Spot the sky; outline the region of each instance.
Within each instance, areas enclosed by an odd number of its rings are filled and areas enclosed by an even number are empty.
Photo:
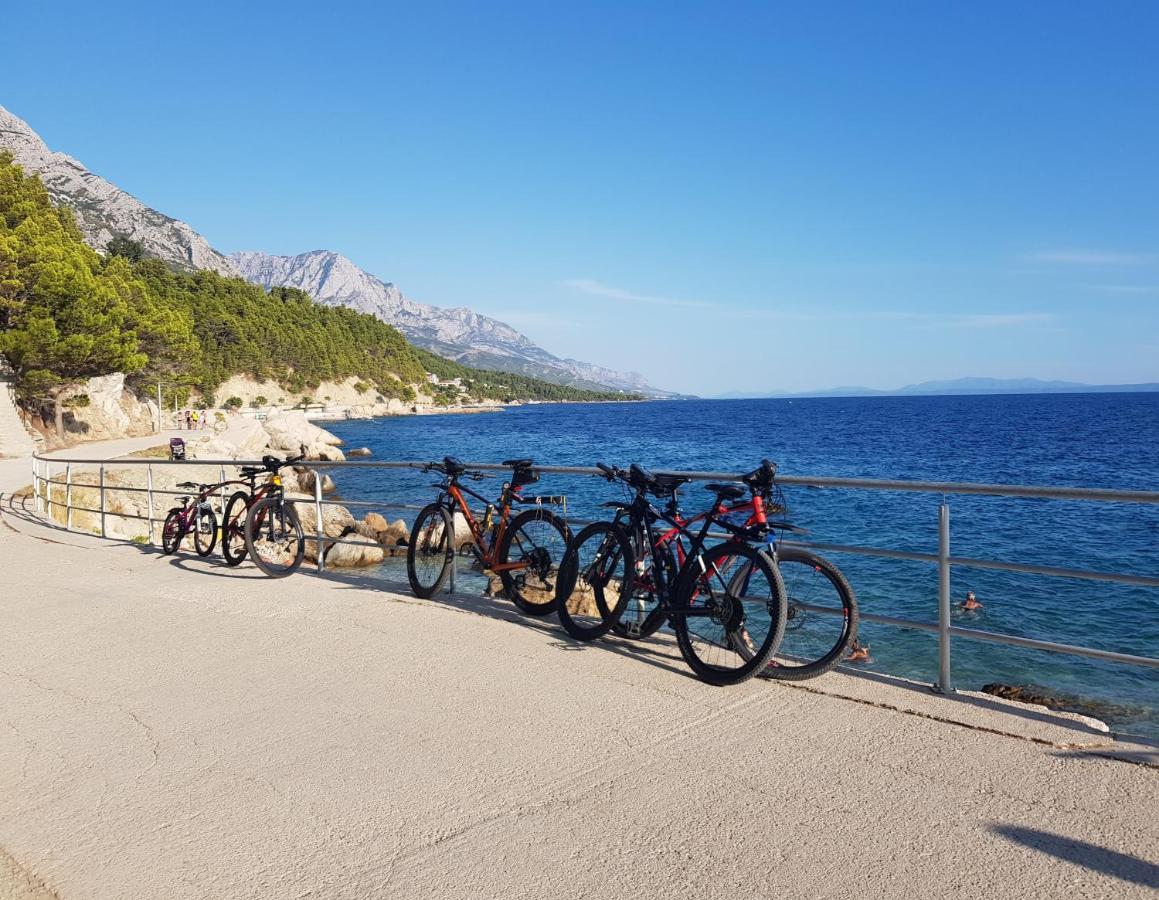
[[[509,323],[557,355],[643,373],[657,387],[709,396],[860,385],[877,388],[966,376],[1055,378],[1096,384],[1159,380],[1159,3],[793,3],[283,3],[25,4],[6,13],[4,56],[0,102],[63,151],[148,204],[189,223],[222,252],[337,250],[419,302],[471,308]]]

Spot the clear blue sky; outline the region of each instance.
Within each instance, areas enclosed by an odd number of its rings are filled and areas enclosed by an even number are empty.
[[[0,103],[28,121],[51,143],[160,210],[189,222],[220,249],[287,253],[334,248],[424,303],[468,306],[511,323],[556,354],[642,371],[657,385],[704,394],[859,384],[878,387],[966,375],[1061,378],[1093,382],[1159,381],[1159,3],[1123,3],[498,4],[277,4],[28,4],[7,15]]]

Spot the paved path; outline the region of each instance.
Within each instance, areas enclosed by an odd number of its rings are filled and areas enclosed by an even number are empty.
[[[831,675],[800,688],[761,681],[715,690],[689,677],[677,654],[665,644],[576,646],[550,623],[523,619],[501,602],[464,598],[425,602],[377,589],[363,576],[328,579],[302,575],[278,582],[190,557],[164,558],[138,547],[34,527],[6,508],[0,530],[0,897],[117,898],[616,897],[1155,897],[1159,876],[1159,769],[1104,757],[1109,740],[1061,717],[984,698],[954,701],[890,679]],[[1157,763],[1159,756],[1141,749],[1135,759]]]

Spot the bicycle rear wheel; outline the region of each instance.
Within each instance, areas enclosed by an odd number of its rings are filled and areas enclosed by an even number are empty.
[[[216,514],[210,509],[197,511],[194,521],[194,543],[198,556],[203,557],[209,556],[216,545],[218,524]]]
[[[252,507],[246,521],[245,538],[248,555],[258,568],[269,577],[276,578],[286,577],[298,569],[304,557],[305,545],[304,533],[297,513],[293,506],[283,502],[277,497],[267,497]]]
[[[635,558],[628,538],[622,527],[603,521],[586,526],[570,543],[561,566],[557,587],[557,612],[562,626],[573,638],[583,641],[593,640],[605,634],[617,621],[631,595]]]
[[[450,573],[454,554],[453,522],[450,513],[442,506],[436,503],[423,508],[416,519],[407,552],[407,567],[408,577],[413,593],[419,598],[428,599],[435,595],[444,585]]]
[[[221,530],[221,547],[223,556],[230,567],[237,566],[246,558],[247,553],[245,541],[245,525],[251,496],[243,491],[237,491],[230,498],[225,508]]]
[[[827,672],[840,663],[858,632],[858,607],[853,590],[837,567],[823,558],[803,550],[784,548],[777,551],[777,564],[786,589],[787,611],[784,638],[762,674],[778,680],[804,680]]]
[[[173,508],[168,513],[164,521],[162,535],[162,550],[165,555],[171,555],[177,551],[185,535],[185,527],[183,517],[183,510],[179,508]]]
[[[681,653],[696,675],[708,683],[716,685],[737,684],[750,678],[763,668],[781,640],[785,628],[786,608],[785,590],[776,566],[768,555],[745,544],[728,542],[709,549],[697,560],[690,560],[675,594],[671,618]]]
[[[559,566],[568,545],[569,531],[564,521],[548,509],[536,508],[526,510],[515,516],[507,526],[497,553],[497,564],[522,564],[523,568],[500,570],[499,575],[507,596],[521,612],[533,616],[545,616],[556,610],[556,582],[558,578]]]

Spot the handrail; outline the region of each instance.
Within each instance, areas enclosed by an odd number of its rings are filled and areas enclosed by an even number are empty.
[[[954,494],[1111,503],[1159,504],[1159,491],[958,482],[914,481],[777,474],[777,484],[848,490],[893,491],[942,495],[939,511],[939,547],[936,553],[889,548],[793,540],[783,542],[784,546],[935,564],[938,568],[938,622],[885,616],[862,610],[862,620],[930,632],[939,636],[939,677],[934,689],[953,693],[950,648],[951,637],[1024,647],[1159,669],[1159,658],[1117,652],[960,627],[950,622],[950,570],[957,566],[1107,582],[1154,588],[1159,586],[1159,576],[1057,567],[955,556],[949,551],[949,508],[945,499]],[[53,456],[37,453],[32,456],[36,510],[63,505],[52,497],[51,487],[65,487],[66,530],[72,529],[72,511],[84,511],[100,516],[103,536],[105,516],[147,520],[151,541],[154,527],[153,496],[178,496],[190,493],[152,487],[152,467],[165,465],[216,467],[225,481],[225,468],[261,464],[261,460],[124,458],[108,460]],[[306,539],[329,544],[359,544],[363,542],[325,536],[321,528],[321,508],[326,505],[359,508],[416,510],[422,507],[409,503],[322,499],[319,479],[315,479],[313,497],[291,498],[291,502],[314,505],[318,514],[318,533]],[[99,466],[99,481],[100,509],[72,505],[73,465]],[[420,469],[425,461],[303,461],[297,465],[310,469],[389,470]],[[106,493],[148,493],[149,516],[108,512],[104,504]],[[104,477],[106,466],[148,466],[148,488],[108,485]],[[660,470],[656,474],[674,475],[697,481],[739,481],[743,473]],[[546,474],[603,476],[597,468],[584,466],[540,465],[535,468]],[[508,467],[493,463],[464,463],[469,469],[506,473]],[[64,466],[66,480],[53,479],[49,468],[54,464]],[[318,571],[324,571],[324,554],[317,552]]]

